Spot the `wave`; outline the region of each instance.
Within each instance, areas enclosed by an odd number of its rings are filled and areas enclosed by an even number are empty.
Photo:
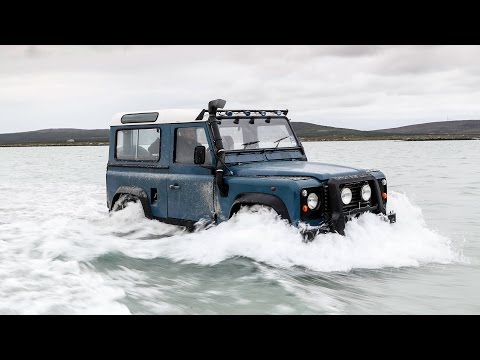
[[[107,254],[118,253],[134,259],[150,259],[165,258],[175,262],[212,266],[232,258],[242,257],[280,269],[297,267],[320,272],[348,272],[354,269],[379,269],[389,267],[395,268],[436,263],[445,264],[465,260],[450,239],[429,228],[425,222],[420,208],[412,203],[405,194],[390,192],[389,207],[397,212],[397,223],[389,224],[372,214],[366,214],[347,223],[345,237],[334,233],[318,235],[311,243],[303,242],[299,230],[278,218],[274,212],[261,208],[256,211],[242,210],[227,222],[190,232],[181,227],[169,225],[145,218],[140,204],[131,204],[121,211],[108,214],[102,201],[86,200],[83,206],[50,212],[51,217],[47,219],[42,213],[12,222],[13,214],[7,223],[0,224],[0,313],[105,313],[128,314],[130,310],[122,301],[126,296],[124,286],[119,286],[107,276],[91,265],[94,260]]]
[[[140,204],[134,204],[120,212],[114,214],[102,225],[103,241],[99,239],[103,251],[117,251],[134,258],[150,259],[163,257],[178,262],[193,263],[203,265],[214,265],[233,257],[245,257],[277,267],[287,268],[297,266],[316,271],[328,272],[335,271],[349,271],[353,269],[376,269],[387,267],[419,266],[430,263],[448,263],[462,260],[461,253],[455,249],[450,239],[427,227],[421,209],[412,203],[405,194],[392,192],[389,201],[389,207],[397,212],[397,223],[389,224],[373,214],[365,214],[347,223],[344,236],[336,234],[320,234],[310,243],[303,242],[299,230],[280,219],[270,210],[262,208],[253,211],[244,209],[227,222],[208,228],[189,233],[181,228],[164,224],[143,218]],[[96,241],[88,246],[90,255],[97,255],[101,252]]]

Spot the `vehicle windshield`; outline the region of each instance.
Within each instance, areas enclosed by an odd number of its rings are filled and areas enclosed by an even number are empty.
[[[253,119],[247,118],[239,119],[222,119],[218,126],[220,131],[225,151],[240,150],[265,149],[276,149],[297,147],[298,145],[290,125],[285,118],[257,118]]]

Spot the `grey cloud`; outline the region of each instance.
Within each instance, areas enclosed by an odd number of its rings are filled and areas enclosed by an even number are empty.
[[[93,49],[94,51],[103,52],[113,52],[124,51],[122,52],[134,50],[134,46],[132,45],[89,45],[89,48]]]
[[[47,50],[43,49],[42,49],[38,46],[32,45],[25,47],[25,56],[28,58],[38,58],[46,55],[50,53]]]
[[[311,48],[311,54],[315,56],[325,56],[354,57],[371,56],[376,55],[386,50],[389,46],[381,45],[329,45],[325,46],[317,46]]]
[[[445,112],[457,116],[480,116],[480,46],[392,46],[388,45],[334,46],[107,46],[0,46],[0,132],[56,127],[75,127],[88,128],[107,127],[111,117],[116,112],[170,107],[203,108],[211,98],[224,97],[230,107],[276,107],[289,108],[292,119],[356,128],[371,129],[421,121],[445,120]]]
[[[331,105],[335,107],[347,108],[356,107],[354,108],[366,106],[375,103],[375,99],[374,98],[370,98],[363,96],[360,97],[347,99],[336,102],[335,102]]]
[[[471,68],[478,69],[478,59],[480,55],[480,46],[438,46],[408,46],[390,47],[378,61],[372,72],[384,75],[391,75],[396,76],[404,74],[411,74],[416,75],[424,73],[432,73],[449,71],[453,69],[462,69],[466,70]]]

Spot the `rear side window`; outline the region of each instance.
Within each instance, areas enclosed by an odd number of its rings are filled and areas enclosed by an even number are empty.
[[[153,129],[130,129],[117,131],[116,138],[116,157],[118,160],[141,161],[158,161],[160,158],[160,154],[161,132],[159,128]]]

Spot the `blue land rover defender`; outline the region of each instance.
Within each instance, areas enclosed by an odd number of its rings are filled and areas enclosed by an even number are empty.
[[[387,183],[384,174],[377,170],[364,170],[341,166],[308,161],[303,147],[293,130],[287,117],[288,110],[223,110],[226,101],[218,99],[209,102],[207,110],[165,110],[115,114],[111,128],[109,156],[106,177],[107,203],[110,210],[122,209],[129,201],[140,201],[146,217],[192,228],[200,221],[216,224],[229,219],[242,207],[257,205],[267,206],[276,211],[280,217],[301,228],[306,239],[311,239],[319,232],[337,232],[343,235],[346,222],[353,217],[365,212],[372,212],[393,223],[397,218],[394,212],[387,213]]]

